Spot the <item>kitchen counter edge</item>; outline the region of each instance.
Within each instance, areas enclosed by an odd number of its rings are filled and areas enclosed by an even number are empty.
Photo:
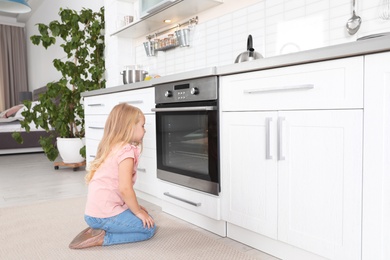
[[[192,78],[197,78],[209,76],[216,76],[216,66],[207,68],[191,71],[174,74],[152,79],[147,81],[138,82],[130,84],[123,85],[90,91],[82,93],[82,97],[86,97],[106,94],[139,89],[151,87],[161,84],[178,81],[185,80]]]

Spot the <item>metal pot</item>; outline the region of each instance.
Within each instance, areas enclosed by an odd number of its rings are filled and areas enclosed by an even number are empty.
[[[147,71],[141,70],[129,69],[127,70],[122,70],[124,71],[119,74],[123,75],[123,83],[125,84],[129,84],[137,82],[143,81],[148,73]]]
[[[190,29],[188,28],[184,29],[182,29],[175,31],[176,37],[180,46],[183,47],[187,47],[191,44],[189,43],[190,33]]]
[[[153,41],[148,41],[143,43],[146,54],[148,57],[155,56],[155,42]]]
[[[263,56],[259,53],[254,51],[253,44],[253,40],[251,35],[249,35],[247,41],[247,51],[244,52],[238,55],[235,61],[235,63],[239,63],[243,62],[250,61],[263,58]]]

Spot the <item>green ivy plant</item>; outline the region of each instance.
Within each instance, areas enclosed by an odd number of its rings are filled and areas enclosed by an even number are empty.
[[[81,138],[85,136],[84,119],[84,110],[81,96],[82,92],[105,88],[104,74],[105,70],[104,51],[104,30],[105,26],[104,13],[104,6],[98,12],[94,12],[90,9],[83,9],[79,12],[69,9],[59,9],[60,20],[55,20],[47,24],[37,24],[40,34],[31,36],[30,39],[34,45],[41,45],[46,49],[50,46],[55,45],[60,38],[60,45],[67,56],[67,60],[53,59],[53,65],[62,75],[58,81],[47,83],[47,91],[39,96],[39,103],[33,106],[30,100],[23,103],[27,109],[21,114],[25,117],[21,122],[21,126],[26,132],[30,132],[30,123],[34,123],[38,127],[43,128],[49,135],[45,137],[41,136],[39,142],[49,160],[53,161],[60,155],[54,141],[56,137],[69,138],[77,137]],[[12,137],[21,144],[23,140],[20,132],[14,132]],[[79,152],[85,159],[85,146]]]

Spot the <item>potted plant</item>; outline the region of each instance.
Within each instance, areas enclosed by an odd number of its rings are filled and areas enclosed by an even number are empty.
[[[25,101],[26,110],[21,114],[25,117],[21,122],[21,127],[29,133],[30,129],[29,123],[33,123],[51,134],[47,137],[40,137],[39,142],[49,160],[54,161],[59,154],[56,138],[83,138],[85,134],[84,123],[84,110],[81,96],[82,92],[105,88],[104,73],[105,69],[104,54],[104,30],[105,26],[104,15],[104,6],[98,12],[94,12],[90,9],[83,9],[79,12],[69,9],[59,9],[60,20],[55,20],[47,24],[37,24],[40,34],[31,36],[30,39],[34,45],[41,45],[46,48],[56,43],[57,39],[61,40],[60,45],[67,56],[67,60],[53,59],[53,65],[62,75],[58,81],[47,83],[47,91],[39,96],[39,102],[33,106],[31,101]],[[12,137],[19,143],[23,142],[20,132],[15,132]],[[85,159],[85,146],[83,145],[79,153]]]

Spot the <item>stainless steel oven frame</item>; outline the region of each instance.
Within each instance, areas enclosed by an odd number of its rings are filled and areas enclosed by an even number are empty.
[[[218,195],[220,191],[219,140],[218,99],[217,101],[218,83],[218,78],[211,77],[172,83],[156,86],[156,108],[152,110],[156,112],[157,157],[157,177],[162,180],[211,194]],[[208,142],[208,174],[205,176],[200,176],[195,173],[180,173],[181,169],[170,167],[163,165],[163,154],[164,150],[163,133],[162,126],[163,122],[162,118],[168,115],[198,115],[207,116],[207,130]],[[174,91],[176,86],[179,91]]]

